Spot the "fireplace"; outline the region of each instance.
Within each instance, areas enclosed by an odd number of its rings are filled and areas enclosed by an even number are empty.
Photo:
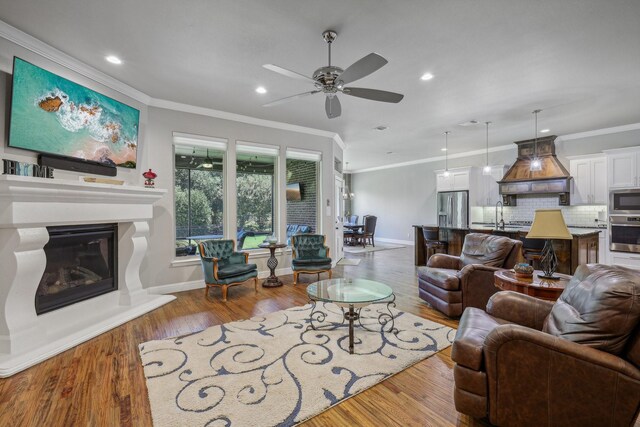
[[[46,227],[49,234],[49,241],[44,247],[46,258],[46,266],[38,287],[35,298],[36,311],[38,315],[51,311],[100,295],[114,291],[118,289],[117,276],[117,224],[93,224],[55,227]]]

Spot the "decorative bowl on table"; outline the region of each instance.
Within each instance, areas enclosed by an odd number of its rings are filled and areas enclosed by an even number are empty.
[[[270,236],[266,238],[265,241],[267,243],[270,245],[275,245],[278,241],[277,237],[273,236]]]
[[[527,263],[519,263],[515,265],[513,269],[515,273],[516,277],[523,278],[531,278],[533,275],[534,268],[530,265]]]

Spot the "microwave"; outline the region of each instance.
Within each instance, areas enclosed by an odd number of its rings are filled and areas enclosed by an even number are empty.
[[[609,214],[636,215],[640,215],[640,188],[636,188],[632,189],[618,189],[610,191],[609,200]]]

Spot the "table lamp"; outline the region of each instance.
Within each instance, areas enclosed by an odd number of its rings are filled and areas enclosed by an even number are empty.
[[[541,209],[535,211],[534,221],[526,238],[535,239],[547,239],[541,254],[540,264],[543,274],[538,275],[540,278],[554,280],[560,279],[558,276],[554,276],[558,263],[557,257],[552,244],[552,239],[557,239],[570,240],[573,238],[566,225],[560,209]]]

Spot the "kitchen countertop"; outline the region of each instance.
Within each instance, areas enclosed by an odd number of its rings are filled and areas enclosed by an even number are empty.
[[[432,224],[422,225],[414,225],[414,227],[435,227],[449,230],[468,231],[490,231],[494,230],[506,233],[515,233],[523,231],[524,232],[528,231],[531,227],[527,226],[511,225],[506,225],[504,229],[496,230],[494,224],[480,223],[473,223],[468,227],[449,227],[445,226],[441,227]],[[574,236],[583,236],[599,233],[607,228],[603,227],[574,226],[569,225],[568,228],[570,233]]]

